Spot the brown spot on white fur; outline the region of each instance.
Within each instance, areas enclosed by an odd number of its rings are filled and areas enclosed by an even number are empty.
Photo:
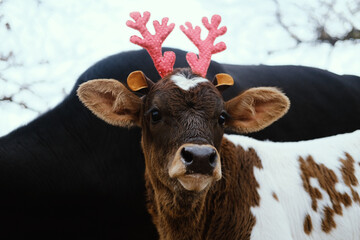
[[[358,180],[355,175],[355,171],[354,164],[355,162],[351,155],[347,153],[345,153],[346,159],[340,159],[340,160],[342,164],[341,170],[342,176],[344,182],[348,187],[357,186],[358,184]]]
[[[277,194],[274,192],[272,194],[273,198],[277,201],[279,201]]]
[[[352,205],[352,200],[359,201],[359,194],[351,187],[357,185],[358,181],[354,174],[354,160],[350,155],[346,153],[346,159],[340,159],[342,165],[341,170],[343,181],[352,191],[353,199],[346,193],[341,193],[334,187],[339,181],[334,171],[328,168],[323,164],[317,164],[311,156],[307,156],[306,160],[301,157],[299,159],[304,189],[309,193],[312,201],[312,207],[314,211],[323,211],[322,225],[322,230],[327,233],[337,226],[334,220],[334,214],[342,215],[343,206],[348,207]],[[318,200],[323,198],[320,192],[316,187],[311,186],[310,179],[311,178],[317,179],[321,188],[327,193],[331,201],[331,206],[327,206],[323,209],[318,209]]]
[[[336,224],[334,220],[334,210],[328,206],[323,209],[324,215],[324,216],[321,223],[322,230],[327,233],[329,233],[330,232],[332,228],[336,228]]]
[[[359,184],[358,180],[355,175],[355,162],[351,155],[347,153],[345,153],[346,159],[340,159],[340,160],[342,164],[341,171],[343,180],[346,185],[350,188],[352,195],[353,201],[360,203],[360,198],[359,193],[356,192],[353,187],[359,186],[357,185]]]
[[[322,195],[320,191],[315,187],[311,186],[310,181],[310,177],[314,177],[314,176],[319,173],[312,172],[316,170],[311,169],[315,166],[316,168],[316,164],[311,157],[308,157],[307,161],[309,162],[307,164],[304,159],[300,157],[299,161],[301,165],[300,165],[302,173],[301,175],[303,183],[304,188],[309,194],[312,200],[312,210],[317,211],[318,206],[317,201],[318,199],[322,199]]]
[[[311,218],[309,214],[307,214],[304,220],[304,232],[308,235],[310,234],[313,228],[312,222]]]

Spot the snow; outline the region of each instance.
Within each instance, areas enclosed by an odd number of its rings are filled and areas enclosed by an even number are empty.
[[[130,19],[129,13],[133,11],[150,11],[152,15],[150,21],[168,16],[176,25],[175,29],[165,42],[164,46],[180,48],[189,51],[197,52],[196,48],[178,28],[188,20],[195,25],[201,25],[201,18],[205,16],[210,17],[214,14],[221,14],[222,24],[228,26],[228,32],[218,40],[227,43],[228,50],[213,56],[216,61],[234,64],[267,64],[271,65],[288,64],[313,66],[329,70],[339,74],[349,74],[360,75],[359,59],[360,51],[360,42],[339,42],[333,47],[328,44],[314,44],[306,43],[298,45],[278,23],[275,16],[276,8],[274,1],[252,0],[227,0],[221,1],[199,0],[185,0],[174,2],[159,0],[138,0],[134,1],[124,0],[84,0],[80,1],[66,0],[0,0],[0,58],[10,56],[7,61],[0,61],[0,98],[14,95],[13,101],[25,104],[28,108],[6,101],[0,101],[0,136],[4,135],[16,128],[25,124],[59,103],[72,88],[78,76],[95,62],[107,56],[119,52],[141,48],[129,42],[130,36],[138,33],[124,24]],[[325,22],[329,32],[340,35],[351,26],[337,17],[326,18],[327,8],[320,7],[316,1],[305,0],[301,2],[293,0],[281,0],[280,4],[284,22],[290,25],[293,31],[307,41],[314,39],[311,26],[314,21]],[[360,7],[355,0],[336,1],[335,10],[350,19],[353,25],[360,29],[360,10],[357,15],[351,13]],[[307,16],[310,10],[311,17]],[[205,30],[201,36],[205,36]]]

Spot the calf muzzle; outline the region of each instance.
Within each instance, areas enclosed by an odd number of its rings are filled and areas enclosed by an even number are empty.
[[[217,159],[218,157],[216,149],[210,146],[204,145],[206,146],[200,145],[191,145],[189,146],[185,146],[180,150],[181,159],[184,164],[186,168],[187,174],[191,174],[196,173],[207,175],[211,175],[217,164]]]
[[[200,191],[207,187],[211,183],[220,179],[221,177],[221,168],[220,157],[218,151],[214,147],[210,145],[188,144],[183,144],[177,151],[173,159],[170,164],[169,169],[169,174],[171,178],[177,178],[181,184],[184,188],[190,191]]]

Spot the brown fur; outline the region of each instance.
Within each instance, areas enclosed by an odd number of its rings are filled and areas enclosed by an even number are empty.
[[[230,125],[230,128],[238,132],[242,133],[246,133],[258,131],[268,126],[278,119],[280,115],[281,116],[288,111],[290,104],[289,100],[278,90],[274,88],[262,87],[251,89],[230,100],[226,104],[226,108],[228,112],[232,117]],[[234,104],[238,104],[241,103],[242,107],[237,108],[232,106]],[[242,121],[235,121],[239,119]]]
[[[334,214],[342,215],[343,206],[348,207],[352,205],[352,201],[359,201],[359,194],[351,187],[358,185],[358,181],[355,176],[354,164],[355,163],[352,157],[346,152],[346,159],[339,159],[342,164],[341,170],[343,181],[351,190],[352,194],[352,198],[346,193],[341,193],[336,190],[335,186],[339,180],[335,173],[322,164],[317,164],[311,156],[307,156],[306,160],[301,157],[299,159],[301,171],[302,172],[301,176],[303,181],[303,185],[305,189],[309,194],[312,200],[312,207],[314,211],[323,211],[324,216],[322,220],[322,230],[327,233],[337,226],[334,220]],[[332,206],[327,206],[323,209],[318,209],[317,201],[322,198],[320,191],[315,187],[311,186],[310,182],[310,178],[314,178],[318,180],[320,186],[328,195],[332,203]]]
[[[327,207],[324,208],[324,216],[321,223],[322,230],[327,233],[328,233],[333,229],[331,228],[336,228],[336,224],[334,220],[334,213],[335,211],[331,208],[327,206]]]
[[[112,125],[127,127],[131,127],[135,125],[139,125],[138,118],[136,117],[139,113],[140,109],[141,100],[128,90],[126,87],[116,80],[110,79],[97,79],[81,84],[77,91],[77,94],[84,105],[90,109],[95,115]]]
[[[311,218],[309,214],[307,214],[304,221],[304,231],[307,235],[311,235],[310,234],[313,228],[312,223],[312,222]]]
[[[277,194],[273,192],[272,195],[275,200],[279,202],[279,200]]]
[[[359,184],[358,180],[355,175],[355,170],[354,166],[355,162],[351,155],[347,153],[345,154],[347,159],[340,159],[340,160],[342,163],[343,164],[341,168],[342,177],[344,182],[351,190],[352,196],[354,201],[360,203],[360,198],[359,193],[358,193],[352,188]]]
[[[350,154],[346,153],[346,159],[340,159],[340,160],[343,165],[341,168],[342,177],[345,184],[349,187],[356,186],[358,185],[358,181],[355,175],[355,170],[354,165],[355,161],[354,160]]]
[[[251,230],[255,224],[255,219],[250,210],[252,207],[259,206],[260,201],[260,197],[257,191],[259,185],[256,180],[254,174],[254,168],[262,168],[261,162],[254,149],[245,150],[239,147],[236,147],[230,142],[224,139],[221,146],[221,154],[223,174],[223,178],[209,189],[200,193],[193,193],[184,191],[172,192],[158,185],[150,184],[151,180],[147,177],[148,202],[149,212],[152,214],[154,222],[157,226],[161,239],[250,239]],[[155,185],[159,189],[153,189]]]

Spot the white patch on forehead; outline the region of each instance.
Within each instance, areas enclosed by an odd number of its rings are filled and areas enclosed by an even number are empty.
[[[176,85],[184,90],[188,91],[190,89],[197,86],[197,84],[208,81],[207,79],[200,77],[196,77],[189,79],[184,76],[180,74],[178,74],[171,76],[171,78],[170,78]]]

